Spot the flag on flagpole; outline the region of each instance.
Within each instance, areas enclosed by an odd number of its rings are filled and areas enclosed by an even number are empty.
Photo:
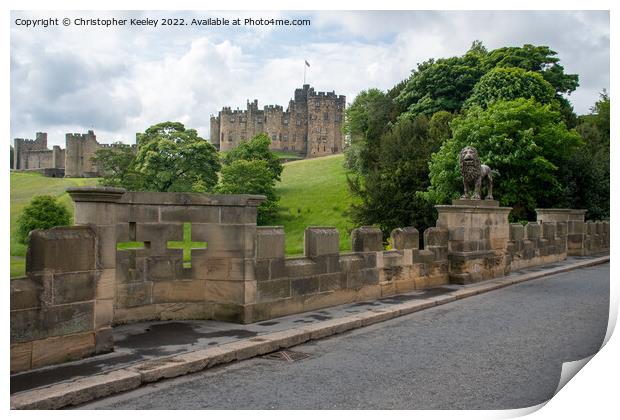
[[[306,59],[305,61],[305,65],[308,67],[310,67],[310,65],[307,61]]]

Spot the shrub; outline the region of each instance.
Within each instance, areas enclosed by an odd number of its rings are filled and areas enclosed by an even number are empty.
[[[21,243],[27,243],[28,234],[35,229],[46,229],[57,226],[65,226],[71,224],[71,216],[66,207],[58,202],[54,197],[47,195],[35,196],[31,201],[23,210],[17,221],[18,229],[17,231],[18,239]]]

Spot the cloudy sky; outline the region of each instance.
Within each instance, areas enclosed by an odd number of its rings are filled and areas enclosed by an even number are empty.
[[[133,144],[136,133],[157,122],[174,119],[196,129],[206,139],[209,135],[209,117],[224,106],[245,108],[247,99],[259,99],[259,105],[276,104],[286,106],[294,91],[303,81],[304,59],[311,63],[306,80],[317,89],[345,94],[349,103],[359,91],[373,87],[385,89],[406,78],[417,64],[429,58],[462,55],[477,38],[489,49],[527,44],[547,45],[557,52],[567,72],[580,75],[580,87],[569,97],[577,113],[586,113],[604,89],[610,90],[609,12],[513,11],[489,12],[428,11],[394,12],[182,12],[160,11],[156,12],[11,12],[11,137],[33,138],[36,131],[48,132],[48,144],[64,145],[64,133],[94,129],[100,142],[124,141]],[[210,17],[311,19],[311,26],[269,27],[216,27],[212,26],[154,27],[84,27],[70,26],[26,28],[15,24],[16,19],[37,19],[46,17],[71,18],[184,18],[186,22]]]

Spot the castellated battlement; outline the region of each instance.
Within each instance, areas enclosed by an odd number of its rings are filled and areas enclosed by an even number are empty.
[[[65,150],[55,144],[50,151],[47,146],[47,133],[37,133],[34,140],[18,138],[14,139],[14,160],[12,169],[17,170],[40,172],[47,176],[84,177],[97,177],[101,175],[95,164],[91,160],[97,150],[107,148],[115,148],[116,144],[101,144],[97,142],[96,135],[92,129],[85,133],[66,133],[65,138]]]
[[[223,107],[217,116],[211,116],[210,121],[211,132],[210,141],[219,150],[226,151],[231,149],[261,133],[267,134],[271,140],[271,150],[293,152],[304,157],[315,157],[341,153],[343,148],[343,138],[341,129],[346,101],[345,95],[338,95],[334,92],[316,92],[310,85],[306,84],[296,90],[286,109],[280,105],[266,105],[260,111],[257,98],[246,103],[246,110],[233,110],[227,106]]]

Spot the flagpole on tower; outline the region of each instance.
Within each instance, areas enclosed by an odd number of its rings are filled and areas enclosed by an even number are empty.
[[[310,67],[310,65],[307,60],[305,60],[304,69],[304,86],[306,83],[306,73],[307,67]]]

